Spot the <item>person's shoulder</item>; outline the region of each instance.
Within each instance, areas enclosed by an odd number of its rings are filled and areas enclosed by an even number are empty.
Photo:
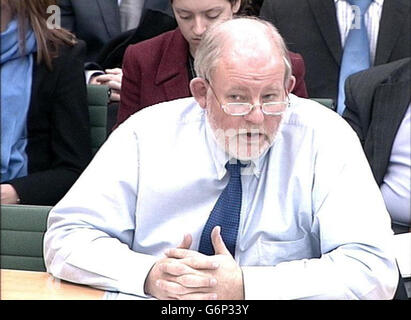
[[[131,130],[139,133],[150,132],[158,130],[165,131],[168,127],[171,131],[174,128],[192,123],[196,123],[199,121],[203,121],[204,111],[198,104],[193,97],[184,98],[162,102],[158,104],[144,108],[129,117],[121,126],[129,127]]]
[[[288,144],[293,145],[309,144],[314,152],[323,152],[339,154],[345,148],[352,150],[351,148],[361,148],[357,135],[347,121],[341,117],[338,113],[314,100],[302,98],[296,96],[292,96],[290,109],[285,117],[282,128],[282,136],[286,139]]]
[[[349,130],[351,129],[347,122],[337,113],[329,108],[311,99],[302,98],[291,94],[290,97],[290,109],[284,121],[287,124],[292,127],[302,127],[322,135],[334,132],[339,132]]]
[[[66,67],[69,68],[76,69],[81,66],[81,69],[83,69],[86,56],[86,43],[82,40],[77,39],[77,41],[70,45],[65,43],[61,43],[57,45],[57,49],[55,53],[56,53],[54,57],[52,57],[52,61],[53,73],[59,73],[58,69]],[[46,68],[44,61],[39,66]]]
[[[64,59],[68,57],[73,58],[77,57],[80,58],[84,58],[86,54],[86,45],[85,41],[78,39],[77,38],[76,43],[75,43],[71,45],[65,44],[60,44],[58,47],[58,53],[57,58]]]
[[[351,82],[362,81],[362,79],[374,79],[380,82],[384,80],[389,77],[394,76],[405,74],[409,77],[410,73],[411,61],[411,57],[407,57],[402,59],[391,62],[384,64],[378,65],[365,70],[361,71],[350,76],[349,79]]]
[[[157,69],[161,62],[167,62],[180,61],[181,63],[185,63],[188,52],[188,45],[181,33],[181,32],[178,28],[164,33],[156,37],[128,46],[125,53],[123,61],[123,69],[134,70],[140,69],[149,70],[146,72],[152,72],[153,69]]]
[[[176,39],[180,38],[181,33],[178,29],[174,29],[163,33],[159,35],[149,39],[140,42],[129,46],[127,50],[128,51],[133,53],[146,52],[148,52],[144,50],[157,50],[163,48],[165,48],[170,42],[174,42]]]
[[[289,55],[292,66],[293,67],[293,72],[297,71],[295,70],[294,69],[298,69],[297,72],[300,69],[305,68],[305,63],[302,55],[301,54],[290,51],[289,50]]]
[[[399,81],[410,81],[411,77],[411,56],[400,60],[372,67],[349,76],[346,81],[346,88],[355,99],[359,99],[364,102],[365,101],[371,102],[375,93],[375,89],[381,85],[388,83],[395,83]]]

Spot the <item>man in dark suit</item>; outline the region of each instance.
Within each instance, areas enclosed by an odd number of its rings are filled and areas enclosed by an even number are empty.
[[[79,38],[83,40],[87,43],[87,61],[94,61],[105,44],[122,32],[121,28],[120,13],[119,5],[121,2],[117,0],[58,0],[62,16],[61,22],[63,27],[71,31]],[[142,10],[144,15],[145,10],[150,9],[162,11],[171,14],[169,0],[145,0]]]
[[[411,77],[411,58],[406,58],[387,64],[381,65],[353,75],[348,78],[345,85],[346,93],[346,108],[343,116],[355,130],[360,139],[376,180],[383,193],[386,193],[384,185],[389,184],[394,190],[402,185],[408,189],[403,192],[399,190],[395,193],[404,194],[407,198],[404,202],[405,207],[400,214],[390,201],[394,200],[396,205],[401,204],[402,199],[394,199],[388,194],[384,196],[388,209],[393,208],[390,213],[394,221],[393,228],[396,233],[407,232],[411,226],[410,197],[410,129]],[[404,162],[396,154],[404,154]],[[404,184],[400,183],[399,177],[405,178]],[[394,174],[394,181],[389,181]],[[402,172],[401,167],[406,169]]]
[[[62,16],[62,26],[76,34],[78,38],[85,40],[87,44],[87,54],[85,66],[86,79],[88,84],[103,84],[109,87],[111,93],[110,97],[111,103],[108,111],[107,124],[108,132],[110,132],[117,116],[118,103],[120,96],[122,73],[121,67],[122,57],[128,44],[138,42],[155,36],[163,32],[170,30],[176,26],[172,12],[169,0],[136,0],[135,3],[144,1],[138,27],[130,30],[122,30],[121,21],[120,6],[123,0],[59,0]]]
[[[348,77],[345,83],[346,97],[346,107],[343,116],[356,132],[359,137],[375,178],[382,192],[388,210],[393,220],[392,228],[396,234],[411,232],[410,191],[410,155],[411,142],[410,134],[411,102],[411,57],[375,67],[355,74]],[[397,299],[406,296],[401,277],[399,287],[396,294]],[[411,279],[406,279],[405,283],[408,293],[408,297],[411,298]]]
[[[265,0],[260,11],[262,18],[270,21],[275,25],[286,40],[290,50],[302,54],[307,67],[306,78],[308,93],[310,97],[332,98],[336,101],[338,93],[339,74],[342,56],[342,46],[336,10],[336,0]],[[411,27],[411,4],[409,0],[381,1],[377,4],[382,4],[382,10],[379,23],[375,23],[379,28],[373,65],[379,65],[411,56],[411,44],[409,37],[409,31]]]
[[[95,61],[102,69],[121,68],[124,54],[128,46],[154,37],[168,31],[175,29],[177,25],[175,18],[159,10],[155,10],[147,9],[141,20],[139,27],[122,33],[108,42],[103,48]]]
[[[122,73],[122,66],[124,53],[128,46],[149,39],[167,31],[174,30],[177,26],[175,19],[162,11],[147,9],[140,23],[139,27],[122,33],[108,42],[101,51],[96,61],[93,65],[95,70],[105,70],[112,73],[121,72],[121,76],[114,74],[107,74],[104,76],[99,76],[94,79],[98,81],[107,77],[107,82],[102,83],[110,86],[112,95],[110,95],[111,101],[107,116],[107,134],[110,134],[113,127],[116,122],[120,96]],[[119,83],[117,89],[114,82]]]

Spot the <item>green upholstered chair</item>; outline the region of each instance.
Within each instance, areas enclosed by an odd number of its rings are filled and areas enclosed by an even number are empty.
[[[1,268],[6,269],[28,270],[35,271],[46,271],[43,258],[43,238],[46,230],[48,214],[52,207],[48,206],[18,205],[1,205],[0,210],[1,221],[0,228],[0,264]]]
[[[333,99],[325,98],[311,98],[311,100],[313,100],[331,109],[332,110],[336,111],[336,106]]]
[[[105,141],[107,137],[107,108],[109,100],[109,96],[108,94],[109,90],[107,86],[97,85],[87,85],[87,95],[89,111],[90,122],[91,130],[91,144],[93,156],[99,148]]]

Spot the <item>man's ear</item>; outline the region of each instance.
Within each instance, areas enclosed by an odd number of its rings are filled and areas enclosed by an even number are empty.
[[[289,79],[286,87],[287,93],[291,93],[295,86],[296,82],[296,78],[293,76],[291,76],[290,79]]]
[[[203,109],[205,109],[207,104],[207,84],[205,80],[201,78],[197,77],[197,78],[192,79],[190,83],[190,87],[191,93],[195,99]]]

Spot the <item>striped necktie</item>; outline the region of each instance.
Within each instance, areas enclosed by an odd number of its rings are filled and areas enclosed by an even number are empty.
[[[370,50],[369,41],[367,33],[367,29],[364,22],[364,16],[373,0],[345,0],[350,3],[355,14],[354,15],[353,21],[345,43],[340,71],[338,100],[337,107],[337,111],[341,116],[345,109],[345,94],[344,87],[346,78],[351,74],[370,68]]]

